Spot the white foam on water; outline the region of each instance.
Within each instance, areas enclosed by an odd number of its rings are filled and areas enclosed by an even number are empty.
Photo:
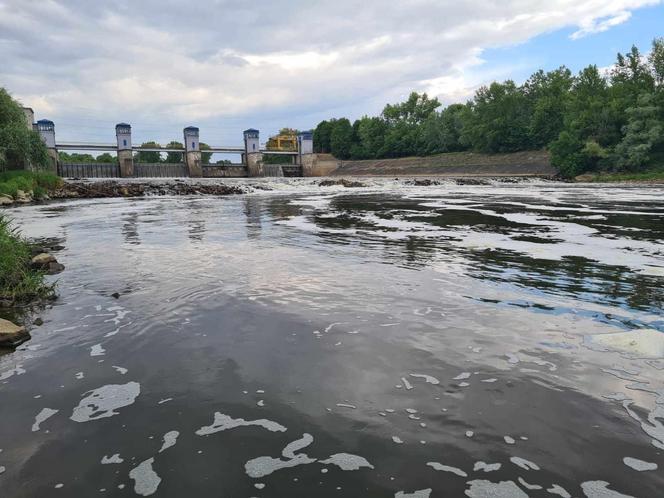
[[[354,405],[345,403],[337,403],[336,406],[341,407],[354,409],[358,408]]]
[[[308,457],[305,453],[295,454],[297,450],[307,446],[313,441],[313,437],[308,434],[304,434],[302,438],[292,442],[283,449],[282,455],[287,456],[287,460],[265,456],[257,457],[246,462],[245,467],[245,471],[249,477],[256,478],[260,478],[269,475],[278,470],[308,464],[314,463],[318,460]]]
[[[465,432],[466,437],[470,438],[474,436],[474,432],[469,430]]]
[[[64,487],[64,484],[63,483],[59,483],[54,486],[55,489],[60,489]]]
[[[401,380],[404,387],[408,390],[410,390],[414,388],[406,378],[402,377]]]
[[[658,469],[658,464],[654,463],[647,462],[636,458],[630,457],[624,457],[623,460],[624,464],[633,469],[637,471],[650,471]]]
[[[392,436],[392,441],[397,444],[403,444],[403,440],[402,440],[397,436]]]
[[[434,470],[447,472],[455,474],[461,477],[468,477],[467,473],[460,469],[455,467],[444,465],[438,462],[427,462],[426,465],[432,467]]]
[[[166,433],[163,437],[163,442],[162,446],[159,451],[160,453],[173,446],[176,444],[179,432],[174,430]]]
[[[664,333],[654,329],[638,329],[625,332],[620,332],[604,334],[589,335],[584,337],[584,345],[593,350],[622,352],[639,358],[655,359],[664,358]]]
[[[114,410],[133,404],[140,393],[140,384],[132,381],[126,384],[114,384],[106,385],[88,392],[86,397],[84,397],[74,409],[70,419],[77,422],[85,422],[113,416],[119,414]]]
[[[520,359],[519,358],[516,354],[508,353],[504,356],[507,356],[507,359],[508,363],[512,364],[516,364],[519,363]]]
[[[94,357],[97,356],[101,356],[105,354],[105,349],[100,345],[102,344],[96,344],[91,347],[90,356]]]
[[[525,470],[540,470],[540,467],[536,464],[530,461],[520,457],[512,456],[514,457],[510,457],[510,461],[514,464],[521,468]]]
[[[528,498],[528,495],[521,490],[513,481],[502,481],[495,483],[485,480],[473,480],[466,483],[471,486],[464,493],[470,498]]]
[[[22,369],[22,365],[16,365],[16,367],[10,370],[5,371],[0,374],[0,381],[3,381],[15,375],[21,375],[26,373],[26,370]]]
[[[266,485],[263,483],[255,483],[254,486],[255,488],[261,490],[259,489],[264,489]]]
[[[411,414],[415,414],[419,412],[415,409],[411,408],[406,408],[406,412],[410,413]]]
[[[241,418],[235,419],[219,412],[216,412],[214,416],[214,421],[212,425],[208,426],[203,426],[194,433],[200,436],[202,436],[213,434],[222,431],[239,427],[254,426],[261,427],[272,432],[285,432],[287,428],[276,422],[265,419],[261,419],[248,421]]]
[[[605,481],[589,481],[581,483],[582,489],[587,498],[636,498],[630,495],[623,494],[614,490],[608,489],[609,483]]]
[[[289,459],[296,458],[296,453],[305,448],[309,446],[313,441],[313,436],[305,432],[300,439],[293,441],[284,447],[282,451],[282,456]]]
[[[529,490],[540,490],[544,488],[540,485],[535,484],[531,484],[525,481],[522,477],[518,477],[518,482],[524,487]]]
[[[423,374],[409,374],[411,377],[424,379],[426,383],[427,383],[435,385],[439,385],[440,383],[439,379],[435,377],[429,375]]]
[[[120,464],[124,462],[124,459],[122,459],[119,453],[115,453],[117,454],[113,454],[110,458],[105,455],[104,455],[101,460],[101,464]]]
[[[158,404],[163,404],[165,403],[173,400],[173,398],[165,398],[158,401]]]
[[[643,431],[652,438],[651,442],[656,447],[660,449],[664,449],[664,423],[660,420],[664,420],[664,406],[660,405],[656,406],[653,410],[648,413],[647,417],[647,421],[641,419],[641,417],[635,411],[630,408],[631,400],[625,400],[622,404],[629,415],[641,425]]]
[[[429,498],[433,488],[428,488],[426,489],[418,490],[411,493],[408,493],[404,491],[400,491],[395,494],[395,498]]]
[[[42,423],[52,416],[60,411],[56,409],[47,408],[43,408],[35,417],[35,421],[32,426],[32,432],[36,432],[40,430],[40,424]]]
[[[457,385],[460,387],[467,387],[471,385],[467,382],[461,382]]]
[[[481,382],[488,383],[493,383],[497,381],[499,379],[495,378],[487,378],[489,379],[485,379],[481,380]]]
[[[330,464],[335,465],[345,471],[353,471],[358,470],[361,468],[367,468],[374,469],[374,466],[369,463],[365,458],[357,455],[346,453],[339,453],[331,455],[327,460],[321,460],[320,463],[325,464]]]
[[[128,374],[128,369],[118,366],[112,366],[116,371],[122,375],[125,375],[127,372]]]
[[[560,496],[564,498],[572,498],[571,494],[570,494],[563,488],[559,485],[555,484],[553,484],[549,489],[548,487],[546,491],[552,494]]]
[[[516,443],[515,439],[510,436],[505,435],[504,438],[505,443],[512,445]]]
[[[161,480],[157,473],[153,470],[152,465],[154,462],[154,458],[149,458],[141,463],[129,472],[129,477],[135,481],[134,488],[135,493],[142,496],[150,496],[156,492]]]
[[[75,374],[75,378],[79,380],[84,378],[84,372],[79,372]]]
[[[502,465],[503,464],[499,463],[488,464],[482,461],[479,461],[474,464],[473,472],[474,471],[476,472],[481,470],[485,472],[490,472],[499,470],[502,466]]]
[[[6,471],[6,467],[2,466],[0,466],[0,474],[4,473]]]
[[[462,373],[453,378],[453,380],[464,380],[470,378],[471,374],[470,372],[462,372]]]
[[[264,407],[265,405],[264,400],[260,400],[255,404],[260,407]]]

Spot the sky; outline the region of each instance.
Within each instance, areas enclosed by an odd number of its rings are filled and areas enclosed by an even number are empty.
[[[119,121],[132,124],[133,142],[182,140],[182,129],[190,124],[200,127],[201,141],[214,145],[240,145],[244,128],[260,128],[262,141],[282,127],[310,129],[323,119],[379,114],[385,104],[403,101],[411,91],[425,91],[445,104],[467,101],[480,85],[509,78],[521,83],[537,69],[552,69],[564,64],[576,71],[591,63],[606,68],[634,44],[646,53],[653,38],[664,35],[664,0],[443,0],[359,1],[273,0],[235,1],[117,0],[113,2],[81,0],[0,0],[0,85],[35,112],[36,119],[46,118],[55,121],[57,141],[115,143],[114,127]]]

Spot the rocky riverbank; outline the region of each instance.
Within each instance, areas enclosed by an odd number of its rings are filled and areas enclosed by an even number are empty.
[[[220,183],[192,183],[177,179],[166,182],[128,182],[108,181],[86,182],[66,182],[59,188],[50,193],[50,198],[55,199],[90,198],[129,197],[135,197],[163,195],[229,195],[246,193],[244,189],[239,186]]]

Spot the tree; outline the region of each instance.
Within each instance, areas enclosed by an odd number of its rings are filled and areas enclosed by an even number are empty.
[[[202,164],[210,164],[210,160],[212,156],[212,153],[208,152],[201,152],[201,160]],[[210,149],[210,147],[207,143],[200,142],[199,145],[200,150],[202,151]]]
[[[389,124],[393,124],[397,122],[406,122],[410,124],[420,124],[435,112],[437,108],[441,105],[437,98],[430,99],[426,93],[420,95],[416,92],[412,92],[407,100],[404,102],[392,105],[388,103],[384,108],[382,114],[384,118]]]
[[[165,162],[168,163],[180,163],[184,162],[183,154],[184,152],[184,146],[181,142],[175,141],[171,141],[165,146],[168,148],[183,149],[183,152],[167,152]]]
[[[330,151],[337,159],[349,159],[351,156],[351,150],[353,143],[353,129],[349,120],[345,118],[332,121],[332,127],[330,135]]]
[[[313,133],[314,151],[321,153],[329,153],[331,150],[331,145],[330,143],[332,127],[332,122],[325,120],[318,124]]]
[[[473,148],[482,152],[509,152],[527,149],[530,145],[528,129],[530,112],[527,99],[513,81],[508,80],[503,83],[494,82],[489,86],[481,87],[476,93],[471,105],[472,115],[465,132]]]
[[[664,143],[664,121],[662,117],[662,111],[656,103],[654,93],[645,93],[640,96],[636,106],[627,109],[627,123],[624,128],[624,136],[622,140],[616,147],[617,165],[623,169],[634,170],[646,167],[650,163],[652,151],[659,151]]]
[[[157,163],[161,161],[161,156],[160,152],[156,151],[140,151],[135,154],[135,161],[143,163]],[[160,148],[159,144],[153,141],[149,141],[141,144],[140,148]]]
[[[573,83],[573,78],[570,70],[563,66],[555,70],[545,73],[541,70],[532,75],[523,86],[523,92],[529,101],[530,115],[528,126],[528,131],[530,138],[530,145],[535,148],[541,148],[546,146],[558,137],[564,126],[564,118],[567,107],[569,93]]]
[[[113,155],[107,152],[100,155],[96,157],[96,162],[101,163],[115,163],[118,159]]]
[[[39,134],[27,126],[25,114],[19,103],[12,98],[4,88],[0,88],[0,171],[7,168],[14,169],[22,169],[29,165],[36,167],[46,167],[48,163],[48,156],[46,148],[40,138]]]

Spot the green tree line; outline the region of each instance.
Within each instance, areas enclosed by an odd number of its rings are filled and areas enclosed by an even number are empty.
[[[32,130],[28,125],[25,114],[21,106],[4,88],[0,88],[0,171],[11,169],[23,169],[27,164],[36,167],[46,167],[48,163],[48,155],[46,149],[37,132]]]
[[[564,66],[552,71],[538,70],[520,86],[513,81],[494,82],[477,90],[473,98],[464,104],[455,104],[442,108],[438,99],[413,92],[405,102],[386,105],[380,116],[365,116],[351,123],[347,118],[324,120],[314,130],[315,152],[331,153],[339,159],[373,159],[428,155],[469,150],[486,153],[510,152],[548,148],[552,162],[567,178],[591,171],[642,171],[664,164],[664,38],[654,39],[650,54],[644,57],[635,46],[626,54],[619,53],[615,64],[607,74],[603,74],[596,65],[589,65],[575,75]]]
[[[134,161],[144,163],[180,163],[184,161],[183,157],[184,147],[181,142],[171,141],[164,148],[173,148],[182,149],[182,152],[168,152],[164,153],[153,151],[139,151],[134,154]],[[87,153],[73,153],[59,152],[59,159],[61,162],[72,163],[114,163],[118,160],[116,154],[106,153],[101,154],[96,157]],[[203,164],[210,164],[212,153],[203,151],[210,148],[208,144],[202,142],[199,144],[201,151],[201,160]],[[156,141],[149,141],[141,144],[142,148],[162,148]],[[230,160],[219,160],[215,164],[231,164]]]

